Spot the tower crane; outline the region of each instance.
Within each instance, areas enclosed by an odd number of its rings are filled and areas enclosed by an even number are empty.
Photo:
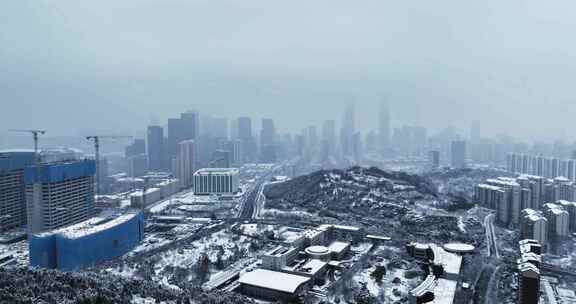
[[[100,191],[99,192],[100,182],[100,139],[113,139],[128,138],[132,138],[132,136],[116,136],[108,135],[104,136],[100,135],[94,135],[90,136],[86,136],[86,139],[93,142],[95,151],[96,171],[95,193],[98,195]]]
[[[10,129],[9,132],[30,133],[33,135],[34,145],[35,160],[35,164],[37,164],[40,162],[38,152],[38,145],[39,135],[43,135],[47,132],[45,130],[29,129]]]

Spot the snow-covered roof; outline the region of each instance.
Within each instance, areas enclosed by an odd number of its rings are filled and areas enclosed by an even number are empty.
[[[56,230],[48,232],[38,234],[38,236],[46,236],[55,234],[59,234],[63,237],[71,239],[83,237],[92,234],[109,229],[112,227],[122,224],[138,216],[139,212],[133,211],[111,218],[101,217],[95,217],[74,225]]]
[[[311,279],[307,277],[262,269],[258,269],[251,272],[246,273],[240,277],[239,282],[243,284],[288,293],[293,294],[304,284],[308,283]]]
[[[239,169],[235,168],[203,168],[198,170],[193,174],[196,175],[235,175],[239,174]]]
[[[331,243],[328,248],[330,252],[339,253],[340,253],[350,246],[350,243],[342,242],[334,241],[336,242]]]

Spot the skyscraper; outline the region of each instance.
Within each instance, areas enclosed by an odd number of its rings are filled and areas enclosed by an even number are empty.
[[[193,186],[193,176],[195,172],[198,168],[197,164],[198,162],[198,148],[194,140],[187,140],[181,141],[178,145],[178,154],[176,164],[177,165],[176,172],[177,177],[179,180],[182,188],[189,188]]]
[[[379,136],[380,140],[379,140],[381,148],[383,152],[390,149],[390,143],[391,145],[390,136],[391,131],[390,114],[390,110],[388,104],[384,102],[380,104],[379,121]]]
[[[355,108],[353,103],[350,103],[346,106],[345,110],[341,132],[341,138],[342,152],[343,156],[354,156],[354,137],[356,132],[355,129]]]
[[[35,158],[34,152],[26,151],[13,151],[9,152],[0,152],[0,232],[24,226],[26,223],[26,207],[25,194],[24,169],[34,164]]]
[[[471,125],[470,130],[470,142],[473,143],[477,143],[480,141],[481,133],[481,127],[479,122],[478,121],[474,121]]]
[[[163,169],[165,166],[164,153],[164,132],[162,127],[158,126],[149,126],[147,132],[147,147],[148,165],[148,169],[157,171]]]
[[[172,159],[177,156],[178,149],[178,145],[181,141],[188,140],[197,140],[199,133],[199,116],[198,112],[191,111],[180,114],[180,118],[176,118],[168,119],[168,141],[167,145],[168,159]]]
[[[260,160],[266,163],[272,163],[276,162],[277,157],[276,152],[275,138],[276,134],[274,122],[272,119],[262,119],[262,128],[260,138],[261,147],[261,151]]]
[[[334,120],[328,120],[323,123],[322,130],[322,160],[327,160],[331,156],[335,156],[336,142],[336,126]]]
[[[462,140],[455,140],[457,141],[452,141],[451,146],[451,166],[454,168],[465,168],[466,166],[466,142]]]
[[[212,156],[211,167],[214,168],[230,168],[231,164],[231,155],[230,151],[224,150],[219,149],[219,150],[214,151]]]
[[[238,120],[238,137],[242,142],[243,162],[251,162],[255,160],[256,148],[256,143],[252,133],[252,123],[251,118],[247,117],[239,117]]]
[[[132,143],[125,148],[125,157],[128,158],[132,156],[138,155],[147,153],[146,152],[146,143],[144,139],[135,139]]]
[[[37,233],[63,227],[84,221],[93,215],[94,205],[94,182],[96,167],[95,161],[90,160],[46,163],[31,167],[27,167],[24,174],[25,178],[28,226],[30,233]]]

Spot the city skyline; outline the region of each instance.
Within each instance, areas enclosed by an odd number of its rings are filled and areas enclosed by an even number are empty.
[[[554,6],[534,1],[522,1],[513,5],[493,0],[467,5],[452,1],[439,2],[429,7],[407,3],[387,3],[372,1],[362,6],[322,1],[311,3],[297,2],[289,4],[254,2],[241,5],[228,1],[169,0],[158,3],[142,0],[132,0],[121,3],[103,2],[86,7],[66,1],[57,3],[19,1],[2,4],[1,9],[8,12],[0,39],[0,64],[3,68],[1,101],[11,103],[0,120],[0,137],[7,129],[19,125],[21,117],[27,117],[39,128],[52,130],[53,134],[74,135],[115,130],[131,133],[154,120],[160,121],[190,108],[223,117],[255,116],[275,119],[278,130],[282,132],[340,117],[342,106],[351,101],[357,104],[359,130],[366,131],[377,128],[377,104],[384,100],[390,103],[393,124],[423,125],[434,131],[451,125],[466,130],[472,121],[481,121],[485,135],[504,133],[521,138],[574,140],[567,124],[576,113],[576,108],[570,82],[575,73],[570,54],[576,53],[576,47],[568,38],[576,22],[569,13],[575,4],[564,0]],[[306,7],[309,13],[301,17],[301,7]],[[288,27],[295,18],[299,24]],[[225,10],[227,4],[238,9]]]

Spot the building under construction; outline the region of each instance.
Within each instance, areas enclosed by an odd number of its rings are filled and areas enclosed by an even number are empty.
[[[54,163],[46,163],[24,169],[24,179],[26,186],[26,193],[28,228],[30,233],[36,233],[61,228],[84,221],[91,217],[94,212],[94,189],[95,163],[92,159]]]

